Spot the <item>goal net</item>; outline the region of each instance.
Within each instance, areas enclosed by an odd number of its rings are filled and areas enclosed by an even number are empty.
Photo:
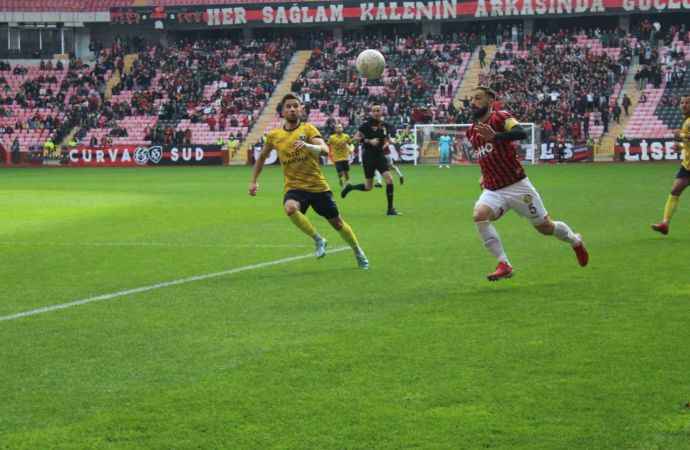
[[[423,162],[440,162],[440,137],[445,136],[450,137],[450,158],[452,164],[476,164],[476,155],[466,135],[472,124],[426,124],[426,125],[414,125],[415,142]],[[533,163],[539,162],[536,150],[536,135],[537,129],[534,123],[519,123],[527,133],[528,138],[520,142],[518,152],[522,162]]]

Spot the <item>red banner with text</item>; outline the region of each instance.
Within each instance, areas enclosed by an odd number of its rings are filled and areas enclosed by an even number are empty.
[[[128,24],[159,23],[167,28],[204,27],[238,27],[248,24],[278,26],[344,23],[367,23],[456,20],[482,18],[552,17],[556,16],[624,14],[690,12],[690,0],[472,0],[466,1],[450,0],[361,2],[344,0],[328,2],[277,2],[206,7],[202,6],[176,7],[111,8],[111,22]]]

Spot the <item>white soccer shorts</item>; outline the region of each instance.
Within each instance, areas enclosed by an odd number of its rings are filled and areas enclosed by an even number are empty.
[[[511,209],[515,210],[519,215],[526,218],[535,226],[544,223],[545,218],[548,214],[545,208],[541,197],[528,178],[522,180],[504,188],[494,191],[484,189],[475,206],[484,205],[488,206],[493,212],[496,219],[500,218],[506,212]]]

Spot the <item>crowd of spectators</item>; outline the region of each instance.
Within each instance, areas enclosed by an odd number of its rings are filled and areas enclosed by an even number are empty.
[[[365,37],[360,34],[347,34],[341,39],[325,38],[314,51],[306,69],[292,85],[292,90],[302,95],[307,115],[315,108],[330,117],[326,124],[326,133],[330,133],[338,119],[350,125],[350,129],[367,114],[367,105],[374,101],[382,104],[387,112],[388,120],[398,127],[408,124],[450,119],[455,113],[451,101],[454,90],[462,76],[460,67],[479,42],[479,36],[455,33],[435,36],[411,35]],[[382,79],[367,82],[355,72],[354,61],[358,53],[367,48],[378,48],[387,60],[387,68]],[[446,98],[445,102],[437,102],[437,98]]]
[[[610,98],[616,93],[616,86],[621,86],[633,59],[636,41],[619,30],[591,30],[585,31],[561,30],[556,33],[548,34],[541,32],[526,36],[515,45],[511,42],[500,48],[488,72],[481,81],[500,93],[502,97],[501,107],[508,109],[523,121],[541,124],[543,141],[584,141],[588,139],[591,125],[601,124],[606,133],[612,117],[619,120],[621,111]],[[594,39],[598,40],[604,49],[613,48],[620,49],[616,58],[605,51],[596,52],[578,40],[586,35],[584,42]],[[459,114],[459,121],[470,121],[469,112],[466,108]]]
[[[158,118],[156,125],[147,125],[144,133],[145,139],[157,144],[182,144],[194,141],[190,128],[178,129],[178,124],[183,120],[189,124],[205,124],[204,129],[213,132],[221,132],[229,128],[250,128],[265,105],[286,67],[294,51],[294,42],[290,39],[238,41],[218,39],[214,40],[184,40],[167,47],[153,46],[140,49],[131,70],[125,72],[123,62],[119,60],[120,83],[113,89],[113,100],[105,103],[95,124],[84,130],[110,128],[109,136],[102,136],[106,144],[110,137],[123,137],[123,131],[117,122],[128,116],[145,116]],[[242,138],[236,131],[227,137]]]
[[[289,39],[240,41],[218,40],[181,41],[168,47],[146,45],[141,39],[117,39],[109,48],[94,42],[90,49],[96,53],[95,62],[89,65],[77,59],[67,62],[41,62],[37,72],[30,72],[26,67],[0,62],[0,139],[6,148],[19,147],[20,140],[12,138],[24,130],[48,130],[49,134],[43,134],[32,143],[21,140],[21,150],[42,150],[45,142],[61,143],[72,130],[78,129],[73,144],[107,145],[133,134],[126,121],[136,116],[147,116],[152,119],[143,132],[144,139],[157,144],[192,144],[193,136],[189,127],[178,129],[179,122],[186,119],[189,124],[203,124],[202,129],[221,132],[233,127],[235,131],[219,141],[236,143],[244,137],[237,130],[251,127],[282,75],[294,51],[294,42]],[[117,73],[120,81],[112,88],[112,98],[106,94],[106,82]],[[27,78],[19,86],[11,86],[5,73]],[[137,54],[131,70],[125,70],[125,54]],[[90,131],[103,128],[108,132],[98,138]],[[32,113],[15,117],[17,106]]]
[[[433,36],[417,34],[364,36],[348,32],[338,40],[329,35],[320,36],[305,70],[292,84],[292,90],[302,95],[307,113],[317,111],[326,118],[324,133],[330,133],[338,120],[352,127],[363,120],[372,101],[383,105],[392,124],[400,129],[419,123],[470,123],[468,98],[457,111],[452,101],[471,53],[491,38],[500,48],[480,81],[502,94],[501,106],[512,111],[522,121],[541,124],[544,140],[587,140],[591,126],[602,124],[606,133],[609,123],[628,113],[629,101],[619,104],[616,97],[630,66],[639,62],[639,69],[634,75],[640,87],[680,86],[687,82],[688,63],[685,54],[690,35],[684,25],[674,27],[662,34],[650,21],[643,21],[632,35],[617,29],[561,30],[554,32],[525,33],[520,25],[503,25],[495,32],[449,33]],[[145,44],[141,39],[117,40],[107,48],[94,41],[95,63],[87,64],[75,58],[67,62],[41,62],[38,73],[0,61],[0,139],[6,147],[19,145],[15,136],[28,130],[46,130],[52,143],[60,143],[75,128],[79,130],[74,141],[102,146],[135,134],[126,119],[136,117],[151,118],[141,126],[143,139],[153,144],[192,144],[198,131],[223,132],[231,128],[227,139],[240,140],[244,137],[234,130],[251,128],[282,75],[295,49],[295,41],[283,37],[268,40],[235,41],[226,39],[184,40],[166,46]],[[387,70],[380,80],[366,81],[355,72],[354,61],[358,53],[365,48],[378,48],[387,59]],[[125,54],[137,54],[131,69],[125,70]],[[106,84],[116,73],[119,80],[109,94]],[[592,51],[589,42],[596,39],[602,49],[616,51]],[[661,106],[673,106],[674,99],[670,95],[661,99]],[[20,85],[12,85],[10,78],[24,77]],[[93,130],[108,130],[98,136]],[[25,112],[17,116],[17,106]]]

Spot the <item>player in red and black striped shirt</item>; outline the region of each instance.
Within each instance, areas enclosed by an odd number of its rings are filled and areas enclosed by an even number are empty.
[[[478,161],[482,171],[483,181],[485,189],[496,190],[511,185],[527,177],[517,155],[517,142],[512,140],[494,140],[490,142],[485,141],[480,132],[482,128],[495,130],[497,133],[513,131],[515,133],[519,130],[518,123],[508,111],[491,111],[486,122],[473,124],[467,132],[467,136],[477,153]],[[516,134],[515,138],[526,139],[526,133],[524,136]]]
[[[529,219],[537,231],[546,235],[551,235],[572,245],[581,266],[587,265],[589,257],[580,235],[574,233],[566,223],[551,220],[538,193],[527,177],[517,154],[517,142],[527,137],[526,133],[511,114],[505,111],[495,111],[490,107],[496,99],[496,94],[488,88],[478,87],[474,92],[471,106],[474,119],[474,123],[468,131],[467,136],[475,150],[482,174],[481,184],[484,190],[475,205],[473,218],[485,246],[498,260],[498,265],[495,271],[487,276],[490,281],[512,277],[513,270],[503,248],[499,235],[491,222],[497,220],[509,209],[513,209],[520,215]]]

